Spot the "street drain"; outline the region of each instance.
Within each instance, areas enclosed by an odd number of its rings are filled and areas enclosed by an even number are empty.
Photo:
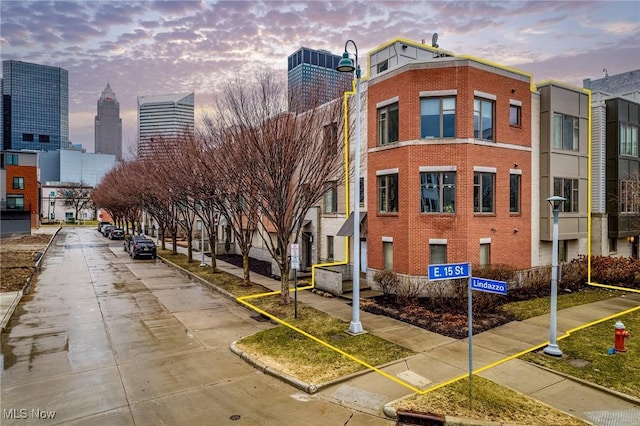
[[[257,315],[251,316],[251,318],[259,322],[266,322],[270,321],[270,319],[264,315],[261,314]]]
[[[230,416],[230,420],[235,421],[240,419],[242,417],[239,415],[235,414]]]

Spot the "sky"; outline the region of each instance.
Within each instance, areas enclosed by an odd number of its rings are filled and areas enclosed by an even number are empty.
[[[420,42],[424,39],[430,44],[433,33],[438,33],[438,46],[453,53],[473,55],[532,73],[535,82],[552,79],[580,86],[585,78],[596,79],[629,71],[640,68],[640,1],[439,1],[210,1],[141,1],[95,0],[90,1],[2,0],[0,4],[0,56],[2,60],[12,59],[64,68],[69,72],[70,142],[83,145],[89,153],[94,151],[94,120],[100,95],[108,81],[119,102],[123,127],[123,152],[131,152],[136,142],[137,96],[195,92],[196,116],[211,107],[213,99],[225,83],[236,77],[251,78],[251,72],[267,65],[286,78],[287,57],[302,46],[341,54],[348,38],[356,43],[361,63],[365,64],[367,51],[398,37]]]

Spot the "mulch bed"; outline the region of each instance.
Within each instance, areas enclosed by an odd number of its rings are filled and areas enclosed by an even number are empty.
[[[269,277],[273,277],[271,269],[271,262],[263,261],[249,257],[249,268],[251,272],[256,273]],[[242,256],[237,254],[228,254],[221,255],[216,255],[216,259],[232,264],[241,268],[243,267]]]

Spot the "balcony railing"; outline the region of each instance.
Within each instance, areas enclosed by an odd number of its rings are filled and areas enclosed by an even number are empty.
[[[1,201],[0,204],[0,210],[3,211],[31,211],[31,203],[26,203],[23,205],[16,205],[12,203],[8,203],[5,201]]]

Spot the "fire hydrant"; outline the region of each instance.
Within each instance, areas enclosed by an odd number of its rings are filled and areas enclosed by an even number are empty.
[[[615,323],[615,348],[616,352],[626,352],[625,343],[625,339],[629,337],[630,333],[626,331],[624,324],[619,320]]]

